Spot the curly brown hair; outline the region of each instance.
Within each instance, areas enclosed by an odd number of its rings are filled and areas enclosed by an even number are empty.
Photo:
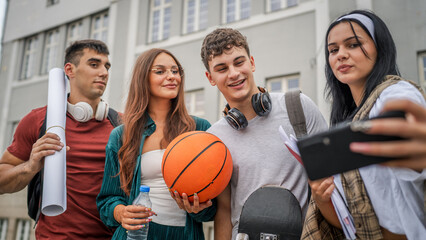
[[[201,50],[201,57],[204,65],[209,72],[209,67],[208,63],[212,58],[220,55],[229,50],[233,48],[233,47],[244,48],[250,57],[250,52],[248,44],[246,37],[242,35],[239,31],[231,28],[218,28],[206,36],[203,42]]]

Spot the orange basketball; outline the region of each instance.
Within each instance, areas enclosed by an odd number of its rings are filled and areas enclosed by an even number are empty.
[[[200,203],[214,198],[222,192],[228,184],[231,177],[233,165],[232,164],[232,158],[228,149],[222,141],[214,135],[203,131],[190,131],[177,136],[167,147],[162,160],[162,173],[166,184],[172,192],[176,190],[179,194],[186,193],[192,203],[194,193],[198,194]]]

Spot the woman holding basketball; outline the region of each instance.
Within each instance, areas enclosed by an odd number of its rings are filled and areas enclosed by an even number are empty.
[[[330,121],[332,125],[349,120],[353,121],[378,116],[386,102],[397,99],[406,99],[426,107],[423,91],[415,84],[400,77],[396,62],[396,48],[391,35],[386,25],[378,16],[368,11],[356,10],[348,14],[343,15],[331,24],[327,31],[325,48],[326,62],[326,74],[328,95],[332,103],[331,117]],[[421,239],[426,237],[423,190],[425,171],[419,172],[408,169],[386,167],[381,165],[372,165],[321,180],[311,182],[312,196],[302,236],[302,239],[342,239],[341,225],[336,215],[330,197],[335,188],[341,193],[353,218],[357,239]],[[365,125],[366,131],[370,126]]]
[[[196,195],[193,204],[188,203],[187,194],[182,194],[182,199],[177,195],[170,193],[162,177],[161,170],[161,165],[163,154],[168,144],[181,133],[196,130],[206,130],[210,125],[206,120],[189,116],[184,104],[184,72],[180,63],[169,51],[162,49],[150,49],[139,56],[134,66],[128,97],[123,116],[123,124],[112,131],[106,149],[106,159],[104,177],[100,193],[97,198],[97,204],[102,220],[108,227],[116,229],[112,239],[126,239],[126,230],[138,230],[146,223],[150,221],[148,239],[204,239],[202,227],[202,222],[212,220],[216,211],[216,207],[211,200],[200,204]],[[140,184],[151,186],[150,196],[153,210],[131,204],[139,193]]]

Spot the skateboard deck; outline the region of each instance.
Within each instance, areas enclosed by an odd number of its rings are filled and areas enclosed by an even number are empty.
[[[271,186],[264,186],[258,189],[251,194],[246,201],[242,209],[239,222],[237,239],[252,240],[291,240],[295,239],[299,240],[301,235],[303,224],[301,208],[297,199],[290,191],[282,187],[269,185]]]

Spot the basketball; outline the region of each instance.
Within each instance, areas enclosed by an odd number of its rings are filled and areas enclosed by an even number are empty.
[[[217,196],[225,189],[231,177],[233,167],[232,162],[232,158],[228,149],[222,141],[214,135],[203,131],[190,131],[177,136],[167,147],[162,160],[162,173],[166,184],[171,191],[177,191],[179,194],[186,193],[190,202],[193,202],[194,193],[197,193],[200,203],[204,202]]]

